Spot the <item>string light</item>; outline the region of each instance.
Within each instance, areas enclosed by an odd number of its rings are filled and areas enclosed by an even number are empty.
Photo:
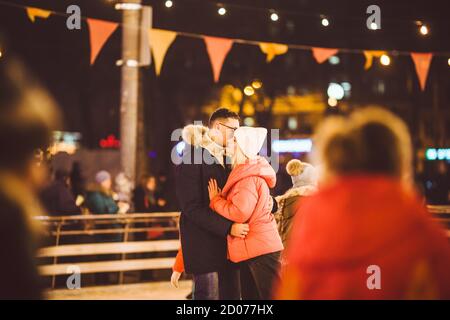
[[[340,62],[340,60],[338,56],[331,56],[328,60],[330,64],[335,65],[339,64]]]
[[[252,83],[252,87],[255,89],[260,89],[262,86],[262,82],[259,80],[254,80]]]
[[[389,66],[390,64],[390,57],[387,55],[383,54],[380,58],[380,63],[385,66]]]
[[[322,26],[326,27],[329,26],[329,22],[328,18],[322,15],[321,14],[321,19],[322,17],[321,22]]]
[[[424,24],[420,26],[419,30],[421,34],[425,36],[426,35],[428,35],[429,31],[428,27]]]
[[[168,8],[171,8],[173,5],[173,1],[169,0],[168,0],[165,2],[165,6]]]
[[[222,16],[226,14],[227,12],[227,11],[224,7],[220,7],[218,10],[218,14]]]
[[[450,67],[450,57],[448,60],[448,64]],[[1,54],[0,56],[1,58]]]
[[[329,98],[328,99],[328,105],[331,107],[336,107],[338,103],[337,99],[331,97]]]
[[[279,16],[278,15],[276,12],[272,12],[270,16],[270,19],[275,22],[279,20]]]
[[[255,92],[253,87],[251,86],[246,86],[244,89],[244,94],[248,96],[252,96]]]
[[[373,21],[370,25],[371,30],[377,30],[378,29],[378,25],[374,22]]]
[[[118,3],[115,5],[115,9],[118,10],[141,10],[142,6],[141,4],[137,3]]]
[[[340,99],[344,98],[345,92],[343,88],[340,84],[336,83],[330,83],[327,90],[327,95],[328,93],[329,98],[333,98],[337,100],[342,100]]]

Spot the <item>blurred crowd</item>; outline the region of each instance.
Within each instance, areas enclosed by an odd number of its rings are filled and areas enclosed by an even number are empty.
[[[40,194],[40,198],[48,214],[52,216],[77,215],[80,214],[111,214],[132,212],[133,213],[141,213],[162,212],[167,211],[168,208],[165,191],[165,176],[158,177],[150,175],[143,175],[139,183],[135,188],[130,180],[124,173],[119,173],[114,180],[112,176],[107,170],[102,170],[96,173],[92,183],[87,183],[81,169],[81,164],[77,161],[75,161],[70,172],[63,169],[56,169],[51,176],[50,182],[44,187]]]

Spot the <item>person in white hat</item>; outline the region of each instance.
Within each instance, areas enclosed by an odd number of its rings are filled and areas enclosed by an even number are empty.
[[[218,214],[232,221],[240,223],[248,223],[250,231],[245,238],[228,236],[228,255],[231,262],[239,263],[242,294],[242,299],[271,299],[272,285],[279,277],[280,257],[283,246],[274,217],[271,212],[272,204],[269,188],[274,188],[276,181],[276,173],[266,159],[258,155],[267,135],[267,130],[263,128],[241,127],[234,132],[234,153],[232,159],[233,168],[227,181],[221,192],[215,180],[211,178],[208,189],[210,198],[210,207]]]

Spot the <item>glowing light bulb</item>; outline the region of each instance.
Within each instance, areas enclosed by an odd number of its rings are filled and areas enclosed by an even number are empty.
[[[382,55],[380,58],[380,63],[385,66],[391,65],[390,64],[390,57],[387,55]]]
[[[271,12],[270,19],[275,22],[279,20],[279,17],[277,13],[273,12],[272,14]]]
[[[168,0],[165,2],[165,6],[168,8],[174,7],[173,6],[173,1]]]
[[[420,29],[419,30],[422,35],[428,35],[429,31],[428,27],[425,25],[421,25]]]
[[[322,18],[321,22],[322,26],[326,27],[329,26],[329,20],[326,18]]]
[[[336,107],[338,103],[337,99],[330,97],[328,100],[328,105],[331,107]]]
[[[227,12],[227,10],[223,7],[222,7],[218,9],[218,14],[222,16],[226,14]]]
[[[260,89],[262,86],[262,82],[259,80],[254,80],[252,83],[252,87],[255,89]]]
[[[253,87],[251,86],[246,86],[244,89],[244,94],[248,96],[252,96],[255,92]]]

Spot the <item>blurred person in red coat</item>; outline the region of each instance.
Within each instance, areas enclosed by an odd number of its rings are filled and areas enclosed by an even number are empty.
[[[349,118],[329,118],[318,128],[316,140],[316,159],[322,166],[322,175],[318,193],[300,202],[290,241],[287,247],[287,266],[283,269],[281,282],[274,291],[277,299],[450,299],[450,246],[443,230],[433,222],[430,215],[413,189],[411,163],[412,155],[410,137],[405,123],[389,111],[377,108],[369,108],[353,112]]]

